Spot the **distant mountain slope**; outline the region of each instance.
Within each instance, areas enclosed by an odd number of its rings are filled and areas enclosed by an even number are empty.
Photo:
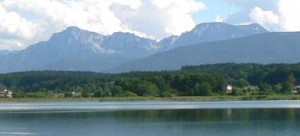
[[[232,25],[225,23],[217,22],[213,22],[215,23],[204,23],[197,25],[193,30],[184,33],[180,36],[179,37],[173,36],[170,37],[162,40],[159,44],[162,48],[162,50],[167,50],[186,45],[189,45],[201,43],[215,41],[230,39],[242,37],[257,34],[269,32],[261,26],[257,24],[243,25]]]
[[[28,71],[31,70],[62,70],[85,71],[102,71],[116,66],[151,54],[155,49],[150,47],[153,45],[154,41],[135,36],[136,35],[125,33],[118,33],[116,37],[114,33],[114,35],[108,36],[104,36],[100,34],[82,30],[76,27],[68,27],[67,29],[61,32],[54,34],[49,40],[44,42],[40,42],[25,49],[16,54],[11,56],[6,59],[6,63],[3,64],[2,72]],[[132,51],[136,51],[137,50],[142,53],[132,55]],[[113,46],[123,46],[127,48],[119,48]],[[112,43],[117,42],[119,43]]]
[[[6,66],[5,65],[7,61],[8,58],[13,55],[17,53],[19,51],[12,51],[4,50],[0,50],[0,74]]]
[[[13,53],[17,52],[16,51],[12,51],[4,50],[0,50],[0,55],[2,56],[7,55]]]
[[[144,57],[150,55],[154,53],[158,50],[158,47],[156,41],[144,38],[139,37],[133,34],[129,33],[116,32],[110,36],[107,36],[104,40],[102,44],[104,48],[116,51],[116,52],[127,56],[138,57]]]
[[[300,49],[300,32],[287,32],[285,33],[267,33],[229,40],[212,42],[177,48],[172,50],[156,54],[146,58],[124,65],[113,70],[113,72],[136,71],[143,71],[166,70],[176,70],[181,68],[181,66],[190,65],[208,64],[221,63],[231,62],[240,63],[261,63],[265,64],[270,63],[295,63],[300,62],[300,57],[299,53]]]
[[[6,59],[6,55],[8,54],[8,51],[4,50],[0,50],[0,70],[1,72],[4,66],[4,63]]]

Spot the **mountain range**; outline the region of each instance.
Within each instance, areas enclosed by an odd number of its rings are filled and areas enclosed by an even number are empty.
[[[212,23],[203,23],[198,25],[193,29],[190,31],[186,32],[179,36],[173,36],[164,39],[159,42],[160,48],[161,46],[164,51],[168,50],[182,46],[186,45],[190,45],[207,42],[223,40],[237,38],[256,34],[269,32],[261,26],[255,23],[254,24],[246,25],[232,25],[220,22],[214,22]]]
[[[298,33],[270,33],[258,24],[242,25],[232,25],[224,23],[204,23],[198,25],[193,29],[178,36],[173,36],[163,39],[158,42],[154,40],[140,37],[130,33],[118,32],[108,35],[104,35],[88,31],[75,27],[69,27],[60,32],[53,34],[49,40],[40,42],[25,49],[17,52],[0,51],[0,73],[39,70],[90,71],[101,72],[124,72],[136,70],[175,70],[184,65],[194,65],[212,63],[232,62],[243,63],[249,62],[266,63],[285,62],[287,63],[298,62],[299,58],[295,55],[300,42]]]
[[[116,72],[139,71],[151,71],[174,70],[179,70],[182,66],[191,65],[209,64],[222,63],[258,63],[262,64],[279,63],[296,63],[300,62],[300,57],[299,53],[300,49],[300,32],[274,32],[270,33],[266,33],[260,34],[244,37],[226,40],[203,43],[182,47],[177,48],[164,52],[152,55],[134,62],[128,63],[117,68],[112,71]]]
[[[127,33],[115,33],[109,36],[105,36],[97,33],[82,30],[76,27],[69,27],[61,32],[53,34],[53,36],[47,41],[40,42],[16,53],[6,58],[2,64],[0,71],[3,72],[31,71],[32,70],[61,70],[84,71],[101,71],[109,69],[121,64],[149,55],[156,50],[155,47],[155,41],[135,36],[135,35]]]

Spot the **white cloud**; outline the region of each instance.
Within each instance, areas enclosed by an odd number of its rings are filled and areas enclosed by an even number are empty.
[[[185,31],[192,29],[195,25],[196,25],[191,15],[192,13],[201,9],[205,9],[206,7],[203,3],[197,2],[193,0],[153,0],[153,3],[163,12],[165,12],[166,16],[167,24],[165,27],[165,31],[169,34],[173,34],[178,35]]]
[[[11,43],[11,48],[17,48],[21,46],[22,44],[21,42],[26,40],[30,41],[33,37],[39,33],[39,25],[31,22],[26,19],[22,17],[16,12],[7,11],[7,10],[0,5],[0,37],[1,41],[0,46],[8,46],[7,42],[8,43]],[[8,41],[11,40],[12,42]],[[15,40],[20,40],[18,41]]]
[[[299,13],[300,1],[298,0],[247,0],[249,1],[243,0],[224,0],[227,4],[233,7],[237,10],[227,17],[224,21],[227,22],[235,24],[254,22],[258,23],[265,27],[269,30],[274,31],[300,31],[300,11]]]
[[[281,31],[300,31],[300,11],[299,13],[300,1],[298,0],[279,0],[278,3],[278,8],[273,10],[274,11],[269,10],[265,10],[259,7],[256,7],[252,9],[249,15],[252,20],[253,21],[262,25],[270,30]]]
[[[215,19],[215,22],[223,22],[225,20],[219,15],[217,15]]]
[[[2,3],[9,9],[14,10],[17,12],[23,13],[23,16],[27,16],[32,17],[38,19],[38,22],[46,27],[51,25],[51,29],[55,28],[57,32],[59,30],[63,27],[68,26],[77,26],[84,29],[96,31],[100,32],[104,34],[109,34],[113,32],[118,31],[122,29],[120,20],[115,17],[113,12],[109,8],[110,5],[115,2],[118,2],[118,0],[109,0],[111,1],[106,0],[100,1],[96,0],[76,1],[70,1],[48,0],[21,0],[15,1],[7,0]],[[119,3],[125,3],[123,1]]]
[[[9,50],[7,49],[12,50],[19,50],[19,49],[24,47],[24,46],[21,40],[17,39],[18,40],[14,39],[10,39],[0,38],[0,50]]]
[[[255,8],[251,10],[250,17],[253,21],[257,23],[262,25],[268,29],[272,30],[276,29],[274,27],[279,24],[280,20],[278,16],[279,15],[277,15],[272,11],[265,11],[258,7],[255,7]]]
[[[281,16],[282,22],[282,27],[285,29],[283,30],[292,31],[300,31],[300,11],[299,13],[300,1],[298,0],[280,0],[279,3],[279,12]]]
[[[114,32],[121,31],[131,32],[146,37],[151,36],[157,38],[162,38],[171,34],[179,34],[192,28],[196,25],[192,17],[192,13],[205,8],[204,4],[195,0],[113,0],[2,0],[0,3],[0,21],[5,23],[0,23],[0,38],[3,39],[9,40],[8,37],[14,37],[13,40],[19,42],[18,46],[13,47],[15,42],[4,42],[7,43],[11,43],[11,48],[19,47],[19,49],[24,48],[28,45],[41,40],[45,40],[50,37],[53,33],[61,30],[68,26],[77,26],[84,29],[104,34],[110,34]],[[5,47],[10,47],[2,42],[0,46]]]
[[[196,25],[192,17],[192,13],[205,9],[207,7],[203,3],[192,0],[144,0],[138,9],[133,9],[127,6],[122,5],[118,4],[114,4],[111,8],[114,12],[117,17],[121,20],[123,25],[132,30],[136,30],[137,31],[146,33],[147,35],[154,36],[159,39],[163,38],[170,35],[178,35],[193,28]]]

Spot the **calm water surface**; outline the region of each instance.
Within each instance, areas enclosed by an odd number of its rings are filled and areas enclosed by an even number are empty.
[[[235,102],[122,102],[114,102],[98,103],[93,102],[71,103],[10,103],[0,104],[0,136],[81,136],[299,136],[300,132],[300,101],[263,101],[241,102],[237,101]]]

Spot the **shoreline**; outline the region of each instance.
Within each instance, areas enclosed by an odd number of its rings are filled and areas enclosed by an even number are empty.
[[[300,95],[258,95],[254,96],[191,96],[171,97],[113,97],[93,98],[0,98],[0,103],[7,103],[11,102],[15,103],[32,102],[110,102],[114,101],[118,102],[135,101],[180,101],[184,102],[186,101],[195,102],[200,101],[198,102],[204,101],[202,102],[211,101],[248,101],[269,100],[300,100]]]

